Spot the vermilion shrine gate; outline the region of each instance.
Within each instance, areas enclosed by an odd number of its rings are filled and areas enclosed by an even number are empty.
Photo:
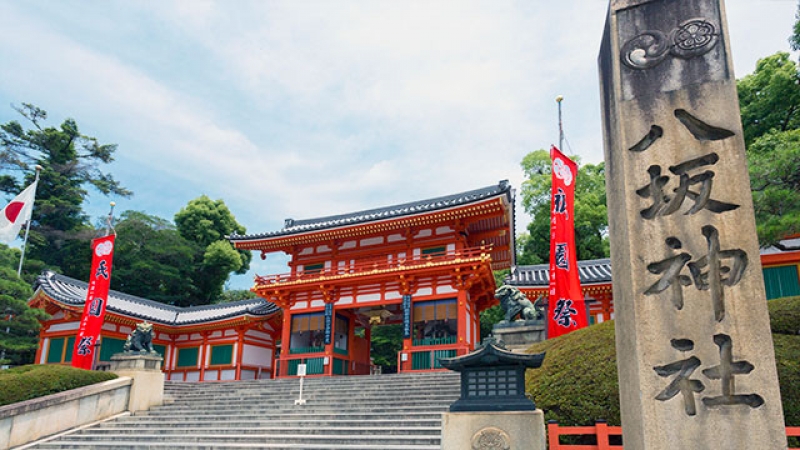
[[[398,372],[425,371],[440,368],[438,359],[463,355],[471,351],[479,340],[479,312],[497,303],[493,296],[496,286],[492,270],[508,268],[513,264],[514,232],[513,192],[507,181],[494,186],[418,202],[335,216],[299,221],[288,219],[282,230],[265,234],[229,237],[236,248],[261,252],[262,257],[274,252],[283,252],[290,256],[289,274],[257,277],[253,291],[283,309],[281,354],[276,361],[276,377],[296,376],[298,363],[306,362],[308,375],[341,375],[370,373],[370,328],[380,324],[403,324],[403,344],[398,356]]]

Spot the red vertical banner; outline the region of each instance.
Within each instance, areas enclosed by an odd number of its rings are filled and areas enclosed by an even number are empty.
[[[75,340],[75,344],[72,359],[72,366],[90,370],[95,359],[95,349],[103,323],[110,283],[114,244],[115,235],[109,235],[92,241],[92,263],[85,304],[78,335]]]
[[[551,149],[552,171],[551,219],[551,244],[549,273],[548,338],[554,338],[586,326],[588,321],[585,303],[580,284],[577,262],[574,229],[574,202],[577,165],[554,146]]]

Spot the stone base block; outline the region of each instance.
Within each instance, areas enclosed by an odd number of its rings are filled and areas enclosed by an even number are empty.
[[[544,323],[539,321],[518,321],[504,324],[498,324],[493,327],[492,334],[503,341],[507,349],[514,351],[527,349],[531,344],[546,340],[546,327]]]
[[[493,450],[497,449],[510,450],[546,450],[546,430],[542,411],[538,409],[534,411],[443,413],[442,450]]]
[[[110,370],[113,371],[124,369],[135,369],[156,370],[160,371],[163,358],[157,354],[133,354],[120,353],[112,355],[111,360]]]
[[[128,409],[131,413],[148,409],[153,406],[163,405],[164,391],[164,374],[160,370],[163,359],[160,355],[122,354],[116,354],[111,357],[111,371],[120,376],[130,377],[133,381],[130,393]]]

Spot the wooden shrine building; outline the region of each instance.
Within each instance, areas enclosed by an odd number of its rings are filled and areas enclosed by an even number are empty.
[[[94,364],[99,370],[108,365],[111,356],[122,351],[126,338],[138,322],[147,321],[154,325],[154,349],[165,358],[162,366],[167,380],[188,381],[216,381],[270,378],[273,368],[273,361],[281,322],[278,308],[262,299],[254,299],[222,304],[180,308],[111,290],[108,296],[107,309]],[[34,296],[29,300],[29,306],[43,309],[52,317],[41,324],[39,345],[35,360],[39,364],[69,364],[87,294],[87,283],[47,271],[36,280]]]
[[[358,212],[306,220],[287,219],[282,230],[256,235],[235,235],[228,237],[236,248],[261,252],[262,259],[272,252],[283,252],[290,257],[289,273],[257,277],[252,291],[282,309],[281,353],[276,360],[276,377],[296,376],[299,363],[305,363],[309,375],[344,375],[369,373],[371,328],[384,324],[402,324],[403,334],[402,348],[397,356],[399,372],[440,370],[439,359],[464,355],[474,349],[479,340],[479,312],[497,303],[494,297],[496,286],[492,271],[511,267],[514,262],[514,214],[513,191],[506,180],[497,185],[432,199]]]

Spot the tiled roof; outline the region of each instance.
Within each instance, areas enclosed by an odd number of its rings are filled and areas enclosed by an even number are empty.
[[[477,202],[504,194],[512,201],[511,185],[506,179],[495,185],[451,195],[397,205],[338,215],[302,220],[286,219],[284,228],[278,231],[254,235],[232,235],[227,237],[232,241],[259,239],[277,237],[344,226],[354,225],[362,223],[430,212]]]
[[[532,287],[547,287],[549,284],[549,264],[539,264],[541,265],[521,266],[517,266],[513,268],[510,274],[506,279],[506,283],[513,286]],[[599,259],[595,260],[578,261],[579,276],[581,284],[587,284],[608,283],[612,281],[611,264],[610,259]]]
[[[760,249],[760,254],[762,255],[777,254],[784,253],[788,251],[797,251],[800,247],[800,237],[794,237],[780,241],[780,245],[786,249],[784,249],[774,246],[769,247]]]
[[[112,290],[108,294],[107,310],[139,319],[146,320],[166,325],[188,325],[219,320],[242,315],[261,316],[268,316],[280,310],[277,306],[263,299],[251,299],[234,302],[212,305],[189,307],[176,307]],[[40,289],[47,295],[57,301],[67,305],[83,306],[87,295],[87,283],[49,271],[45,271],[37,279],[35,288]]]

